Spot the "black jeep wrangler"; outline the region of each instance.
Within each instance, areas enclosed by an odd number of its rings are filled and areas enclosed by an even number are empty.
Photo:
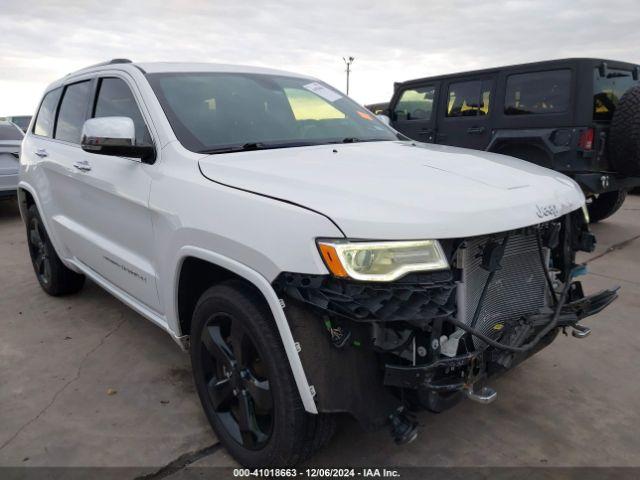
[[[640,66],[612,60],[573,58],[510,66],[413,80],[397,83],[387,112],[394,128],[411,138],[420,141],[491,151],[516,157],[562,172],[577,181],[585,192],[592,221],[596,222],[610,216],[620,208],[628,190],[640,186]]]

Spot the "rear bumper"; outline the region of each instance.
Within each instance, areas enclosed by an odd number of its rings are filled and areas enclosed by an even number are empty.
[[[598,194],[611,191],[629,190],[640,186],[640,177],[627,177],[621,176],[608,172],[600,172],[598,173],[584,173],[572,175],[573,179],[578,183],[585,192],[593,194]]]

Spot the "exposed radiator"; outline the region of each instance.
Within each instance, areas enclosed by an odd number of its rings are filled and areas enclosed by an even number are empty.
[[[506,322],[537,312],[548,303],[547,285],[544,270],[541,264],[535,233],[516,233],[512,232],[508,239],[503,257],[500,263],[502,268],[496,272],[484,298],[475,327],[491,338],[497,338]],[[466,240],[466,248],[461,249],[458,266],[462,265],[462,282],[459,286],[458,303],[458,319],[470,325],[482,294],[483,289],[490,274],[481,267],[483,249],[490,237],[477,237]],[[474,337],[474,346],[479,349],[485,343]]]

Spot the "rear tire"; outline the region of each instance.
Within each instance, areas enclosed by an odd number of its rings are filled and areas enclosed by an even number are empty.
[[[591,203],[588,204],[588,209],[591,223],[596,223],[609,217],[616,213],[622,206],[627,196],[627,192],[623,190],[618,191],[608,192],[603,193],[592,199]]]
[[[249,286],[239,281],[231,280],[214,286],[205,291],[197,303],[192,319],[190,353],[196,387],[206,415],[219,440],[239,463],[246,467],[277,467],[294,466],[308,458],[330,440],[335,428],[335,417],[324,414],[312,415],[304,410],[289,364],[272,316],[262,297]]]
[[[42,289],[51,296],[58,296],[76,293],[84,286],[85,276],[71,270],[64,265],[57,254],[51,242],[35,204],[28,208],[26,221],[27,233],[27,242],[34,271]]]

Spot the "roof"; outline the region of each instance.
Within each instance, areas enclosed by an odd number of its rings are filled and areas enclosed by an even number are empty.
[[[446,74],[411,79],[400,82],[396,82],[395,85],[410,84],[416,82],[420,82],[428,80],[436,80],[459,76],[479,75],[492,73],[496,73],[500,71],[509,69],[530,68],[539,66],[542,67],[565,64],[571,62],[604,62],[612,64],[623,65],[631,67],[637,66],[635,64],[611,59],[589,58],[586,57],[582,58],[567,58],[508,65],[488,68],[484,69],[467,71],[462,71]]]
[[[168,62],[152,62],[150,63],[137,63],[133,64],[147,73],[164,73],[187,72],[219,72],[250,73],[291,76],[305,78],[312,78],[308,76],[281,70],[253,66],[225,64],[207,63]]]
[[[73,75],[90,73],[94,71],[98,71],[110,69],[123,70],[129,70],[133,68],[140,70],[144,73],[167,73],[196,72],[220,72],[249,73],[290,76],[302,78],[314,78],[309,76],[286,71],[255,66],[207,63],[179,62],[146,62],[136,63],[126,59],[114,59],[109,61],[89,66],[70,73],[65,78]]]

